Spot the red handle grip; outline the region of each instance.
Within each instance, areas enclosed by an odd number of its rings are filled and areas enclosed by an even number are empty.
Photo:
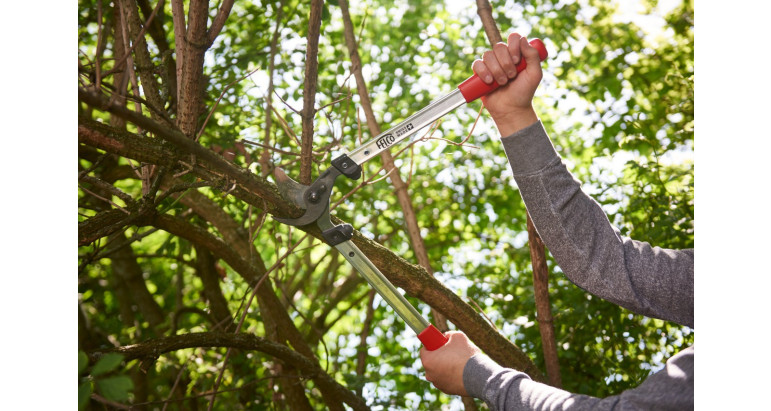
[[[434,325],[431,324],[418,335],[419,340],[423,343],[427,350],[432,351],[442,347],[449,341]]]
[[[495,80],[490,84],[484,83],[480,77],[475,74],[458,86],[467,103],[469,103],[481,97],[486,95],[495,90],[500,86]],[[546,59],[548,55],[548,53],[542,41],[536,38],[530,41],[529,44],[538,50],[540,59],[542,61]],[[521,59],[519,63],[516,67],[517,72],[520,72],[526,68],[527,64],[525,59]]]

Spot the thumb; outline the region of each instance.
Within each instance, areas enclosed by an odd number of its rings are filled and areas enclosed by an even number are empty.
[[[542,71],[540,57],[539,53],[537,49],[530,45],[526,37],[520,37],[520,47],[521,53],[525,60],[527,64],[525,71],[531,74],[536,75],[539,80],[542,75]]]

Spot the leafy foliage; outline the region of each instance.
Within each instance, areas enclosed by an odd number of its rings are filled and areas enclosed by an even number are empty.
[[[134,387],[131,378],[126,375],[119,374],[118,367],[123,361],[123,356],[119,354],[109,353],[100,358],[87,373],[88,357],[83,351],[79,351],[78,356],[78,372],[79,376],[78,401],[78,409],[85,409],[91,394],[95,392],[108,400],[119,402],[126,401]]]

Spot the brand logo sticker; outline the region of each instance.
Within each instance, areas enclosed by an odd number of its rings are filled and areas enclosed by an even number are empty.
[[[377,140],[376,144],[379,149],[383,149],[388,147],[394,143],[395,139],[395,137],[391,134],[386,134]]]

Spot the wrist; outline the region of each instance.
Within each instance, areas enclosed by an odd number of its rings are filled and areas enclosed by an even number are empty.
[[[530,107],[515,110],[511,110],[500,114],[491,114],[501,136],[502,137],[508,136],[529,126],[538,121],[538,117],[531,105]]]

